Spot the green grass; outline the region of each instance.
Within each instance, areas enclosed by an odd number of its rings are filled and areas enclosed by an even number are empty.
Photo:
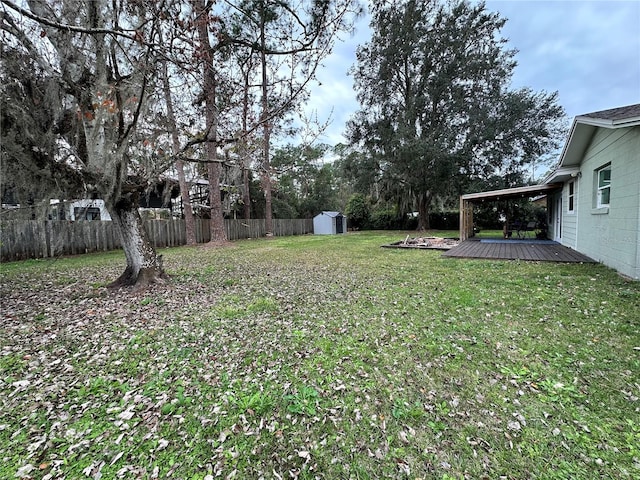
[[[310,236],[241,241],[228,248],[185,247],[162,251],[172,284],[138,293],[110,292],[103,286],[119,275],[124,263],[122,252],[0,265],[3,322],[0,327],[0,478],[92,478],[99,472],[103,478],[275,478],[547,479],[636,478],[640,475],[640,282],[629,282],[601,265],[561,264],[444,259],[438,251],[382,249],[380,245],[404,239],[407,232],[365,232],[343,236]]]

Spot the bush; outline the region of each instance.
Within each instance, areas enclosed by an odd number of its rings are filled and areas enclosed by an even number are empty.
[[[491,204],[485,205],[483,204],[479,206],[475,206],[474,211],[474,223],[484,230],[502,230],[503,226],[503,222],[500,221],[501,210],[495,209]]]
[[[399,218],[395,210],[396,209],[388,208],[374,211],[371,216],[368,228],[375,230],[395,230],[404,228],[404,222],[402,218]]]
[[[356,193],[349,198],[345,209],[345,213],[349,220],[349,225],[356,229],[360,229],[367,225],[370,218],[370,214],[368,202],[364,195],[359,193]]]
[[[285,219],[289,219],[298,218],[298,212],[295,207],[296,206],[291,205],[286,201],[276,197],[272,197],[272,210],[273,218]]]
[[[407,230],[416,230],[418,226],[418,220],[419,220],[417,216],[407,216],[404,221],[402,229]]]
[[[365,228],[376,230],[415,230],[418,226],[418,217],[409,215],[399,216],[394,208],[381,208],[373,212],[368,223]],[[449,212],[433,212],[429,214],[429,224],[431,229],[446,230],[459,230],[459,212],[455,211]]]

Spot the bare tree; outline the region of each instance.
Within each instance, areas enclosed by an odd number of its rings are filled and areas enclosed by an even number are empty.
[[[24,7],[11,0],[0,0],[3,42],[30,59],[47,81],[47,112],[56,128],[50,128],[52,153],[43,157],[60,177],[73,178],[77,195],[99,193],[120,229],[127,267],[114,286],[162,282],[166,277],[158,257],[145,232],[138,210],[138,197],[174,162],[184,197],[188,188],[183,173],[185,162],[196,161],[207,165],[210,193],[212,242],[226,241],[220,190],[221,161],[218,148],[233,143],[244,145],[243,160],[248,181],[248,146],[254,133],[263,131],[262,168],[266,194],[269,198],[271,175],[269,156],[271,137],[291,110],[303,100],[320,62],[330,51],[339,32],[350,30],[350,15],[358,12],[356,0],[301,0],[291,4],[272,0],[252,0],[220,3],[203,0],[193,0],[188,4],[168,0],[160,4],[123,0],[49,0],[27,0]],[[179,98],[171,96],[172,71],[187,72],[198,79],[200,93],[194,87]],[[248,54],[250,68],[239,81],[229,65],[232,52],[241,50]],[[172,147],[149,153],[146,138],[163,135]],[[204,126],[196,118],[187,128],[181,115],[204,104]],[[260,115],[248,115],[249,98],[261,94]],[[267,230],[271,232],[271,208],[267,208]],[[158,120],[162,102],[167,119]]]
[[[253,135],[248,133],[249,124],[255,122],[251,122],[252,111],[250,103],[252,99],[251,89],[252,85],[251,81],[254,70],[254,56],[251,50],[244,48],[239,51],[236,56],[240,74],[242,81],[241,86],[242,92],[241,107],[241,133],[238,140],[237,151],[239,159],[242,177],[242,193],[243,215],[244,219],[251,219],[250,171],[252,160],[252,153],[254,140]]]
[[[254,78],[260,93],[260,114],[256,125],[242,130],[245,134],[259,128],[262,132],[260,171],[261,181],[265,196],[265,207],[266,229],[268,235],[272,233],[272,171],[270,163],[272,136],[282,127],[285,120],[308,95],[308,89],[322,60],[330,53],[339,34],[352,28],[352,20],[361,12],[357,0],[340,0],[334,1],[318,0],[287,3],[276,0],[245,0],[233,5],[234,13],[233,30],[226,33],[225,40],[237,48],[242,47],[248,48],[257,58]]]

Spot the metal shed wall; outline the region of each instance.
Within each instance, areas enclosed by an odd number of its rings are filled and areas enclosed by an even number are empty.
[[[342,233],[347,234],[347,217],[338,212],[322,212],[313,218],[314,234],[321,235],[333,235],[338,234],[337,229],[338,218],[341,218],[342,222]]]

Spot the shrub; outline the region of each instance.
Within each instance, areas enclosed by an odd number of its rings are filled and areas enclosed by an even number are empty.
[[[368,227],[374,230],[391,230],[402,229],[404,226],[404,222],[402,218],[398,216],[397,212],[392,208],[378,209],[372,213]]]
[[[369,222],[370,214],[368,202],[364,195],[359,193],[356,193],[349,198],[345,209],[345,213],[348,217],[350,226],[356,229],[361,229]]]

